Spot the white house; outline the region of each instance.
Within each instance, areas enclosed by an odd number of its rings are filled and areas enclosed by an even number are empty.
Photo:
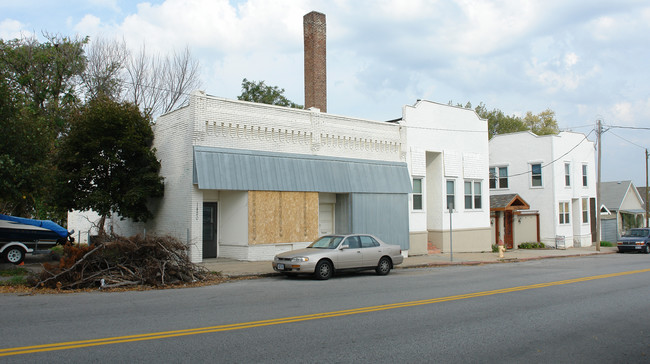
[[[555,247],[556,239],[562,247],[573,246],[590,246],[592,242],[592,233],[595,229],[596,221],[595,216],[596,210],[595,205],[596,191],[594,143],[588,140],[584,134],[572,132],[561,132],[556,135],[539,136],[529,132],[520,132],[493,136],[489,143],[490,185],[490,194],[518,194],[529,204],[530,208],[539,212],[540,218],[540,241]]]
[[[629,229],[644,226],[644,222],[645,208],[642,196],[632,182],[628,180],[626,181],[621,181],[601,182],[601,241],[615,242],[622,235],[626,233]]]
[[[488,188],[488,148],[487,121],[480,118],[473,110],[420,100],[412,106],[408,105],[403,108],[403,117],[400,123],[406,131],[406,153],[413,186],[413,192],[410,203],[410,228],[411,254],[426,252],[427,241],[444,252],[451,250],[461,252],[490,251],[490,212]]]

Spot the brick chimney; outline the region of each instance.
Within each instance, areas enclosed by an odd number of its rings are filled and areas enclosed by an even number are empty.
[[[312,107],[318,108],[322,112],[327,112],[326,51],[326,19],[325,14],[313,11],[303,16],[304,36],[304,60],[305,94],[305,109]]]

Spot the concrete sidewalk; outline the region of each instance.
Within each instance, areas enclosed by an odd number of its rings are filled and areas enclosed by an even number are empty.
[[[600,252],[596,251],[596,247],[591,247],[560,249],[514,249],[506,252],[503,258],[499,258],[498,253],[487,252],[481,253],[453,253],[453,262],[449,253],[430,254],[405,258],[403,264],[396,266],[395,269],[434,267],[457,265],[473,265],[515,262],[542,259],[610,254],[616,253],[617,247],[601,247]],[[252,262],[221,258],[206,259],[200,264],[212,272],[220,272],[227,277],[263,276],[280,274],[273,270],[270,261],[260,261]]]

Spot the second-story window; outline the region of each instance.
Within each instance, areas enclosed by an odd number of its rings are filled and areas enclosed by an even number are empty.
[[[585,188],[586,187],[588,186],[587,169],[587,164],[583,164],[582,167],[582,184]]]
[[[570,163],[566,163],[564,164],[565,174],[565,186],[571,186],[571,168]]]
[[[490,176],[489,187],[491,189],[508,189],[508,168],[505,166],[501,167],[490,167],[489,172]]]
[[[542,168],[541,164],[537,163],[535,164],[531,164],[531,186],[536,187],[541,187],[542,185]]]

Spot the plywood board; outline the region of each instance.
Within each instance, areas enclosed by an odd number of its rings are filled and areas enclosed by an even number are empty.
[[[318,192],[290,192],[268,191],[249,191],[249,245],[270,244],[311,241],[318,237]]]

